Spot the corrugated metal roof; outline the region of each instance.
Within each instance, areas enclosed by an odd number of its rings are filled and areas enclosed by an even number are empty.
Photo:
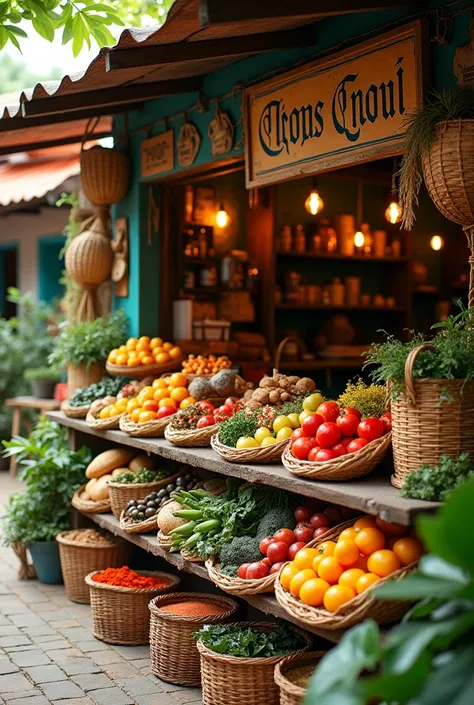
[[[11,204],[27,203],[33,200],[44,197],[48,193],[58,188],[70,177],[80,175],[79,155],[75,154],[69,157],[51,158],[51,149],[50,156],[47,160],[47,153],[43,154],[41,159],[19,163],[9,163],[0,165],[0,205],[5,207]]]

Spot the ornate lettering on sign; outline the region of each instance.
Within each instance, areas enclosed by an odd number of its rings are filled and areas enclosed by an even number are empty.
[[[174,166],[174,133],[172,129],[166,132],[145,140],[141,144],[141,177],[148,177],[173,170]]]
[[[212,155],[215,157],[228,153],[232,148],[234,133],[234,127],[227,113],[221,111],[219,103],[216,103],[216,114],[209,124],[208,134],[212,143]]]
[[[182,168],[191,166],[194,162],[198,153],[201,140],[199,133],[195,125],[185,120],[180,130],[177,142],[178,165]]]
[[[400,150],[405,127],[405,117],[422,103],[421,35],[419,22],[335,55],[331,58],[305,66],[246,90],[246,154],[248,187],[278,181],[306,173],[315,173],[352,163],[394,154]]]
[[[454,72],[457,78],[457,84],[462,87],[470,87],[474,88],[474,9],[471,13],[470,32],[471,41],[466,45],[457,48],[455,52],[454,65]]]

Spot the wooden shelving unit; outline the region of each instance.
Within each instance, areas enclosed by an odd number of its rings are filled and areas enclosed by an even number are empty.
[[[399,264],[404,264],[410,260],[406,257],[386,257],[364,256],[356,254],[352,255],[345,255],[335,252],[336,253],[322,252],[299,252],[293,251],[287,252],[277,251],[275,255],[279,258],[294,258],[315,259],[352,262],[363,263],[376,263]]]

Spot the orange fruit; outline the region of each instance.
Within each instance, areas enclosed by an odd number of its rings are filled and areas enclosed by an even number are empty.
[[[401,567],[401,563],[399,559],[393,551],[386,549],[378,550],[371,554],[368,559],[368,568],[370,572],[381,577],[386,577]]]
[[[134,337],[130,337],[127,341],[126,343],[126,347],[130,350],[135,348],[138,342],[138,339]]]
[[[356,584],[356,590],[359,595],[380,580],[379,576],[369,572],[359,577]]]
[[[358,568],[350,568],[342,573],[338,581],[338,584],[348,587],[355,591],[358,579],[364,575],[365,575],[364,571]]]
[[[355,564],[359,557],[359,548],[353,539],[348,538],[348,539],[339,540],[335,547],[333,555],[340,564],[344,566],[351,566]]]
[[[164,364],[168,362],[169,362],[169,357],[168,353],[164,352],[161,352],[155,356],[155,360],[157,364]]]
[[[322,555],[327,556],[333,555],[336,545],[336,543],[332,541],[324,541],[317,546],[317,549]]]
[[[173,389],[172,389],[170,393],[170,397],[174,400],[179,403],[185,399],[188,395],[188,390],[184,387],[177,387]]]
[[[312,564],[312,569],[317,573],[320,562],[322,561],[325,556],[321,553],[313,559]]]
[[[152,351],[153,354],[156,359],[156,357],[157,355],[163,352],[163,350],[162,346],[156,346]]]
[[[168,392],[167,388],[160,388],[155,390],[155,392],[153,396],[154,400],[158,402],[162,399],[164,399],[168,397]]]
[[[151,400],[146,400],[143,404],[143,410],[150,411],[155,411],[155,413],[158,409],[158,402],[153,399]]]
[[[182,351],[181,350],[178,346],[174,346],[168,351],[169,353],[170,358],[173,360],[179,359],[182,355]]]
[[[120,354],[116,356],[116,359],[115,364],[119,366],[123,366],[127,365],[128,359],[128,355],[124,353],[120,353]]]
[[[194,397],[190,396],[189,396],[180,403],[180,409],[184,409],[195,403],[196,403],[196,399]]]
[[[352,541],[355,537],[357,532],[356,531],[353,527],[350,527],[345,529],[339,534],[338,541],[345,539],[352,539]]]
[[[305,582],[311,579],[317,578],[316,573],[311,569],[303,569],[298,572],[290,581],[290,592],[294,597],[298,598],[300,591],[302,587]]]
[[[296,555],[293,562],[299,570],[308,569],[312,569],[312,561],[316,556],[320,555],[318,550],[314,548],[302,548]]]
[[[151,341],[150,342],[150,337],[146,336],[141,336],[138,341],[141,344],[149,346]]]
[[[109,353],[108,358],[107,358],[110,363],[115,364],[116,358],[119,353],[118,349],[112,349]]]
[[[386,535],[389,536],[396,535],[400,536],[404,534],[407,529],[402,525],[385,521],[377,517],[376,520],[377,527]]]
[[[334,556],[325,556],[319,564],[318,569],[318,573],[319,577],[325,580],[331,584],[334,584],[338,582],[339,578],[344,571],[344,567],[338,562]]]
[[[368,557],[361,553],[360,553],[358,561],[351,567],[360,569],[365,572],[369,571],[368,570],[367,565]]]
[[[154,411],[149,410],[151,411],[142,410],[139,415],[138,420],[139,423],[144,423],[149,421],[154,420],[157,418],[157,413]]]
[[[108,407],[104,407],[108,409],[109,418],[115,417],[121,413],[120,411],[115,404],[113,404]]]
[[[393,544],[393,551],[403,566],[408,565],[419,560],[422,554],[422,546],[416,539],[408,537],[400,538]]]
[[[130,415],[132,422],[137,423],[139,422],[139,417],[142,412],[142,407],[140,406],[138,407],[132,411]]]
[[[127,349],[126,345],[123,345],[119,346],[118,350],[120,353],[124,353],[126,354],[128,353],[128,349]]]
[[[300,570],[292,563],[287,563],[282,569],[279,576],[280,581],[282,585],[285,590],[289,591],[290,587],[290,583],[292,579]]]
[[[175,372],[170,376],[169,381],[169,386],[174,388],[185,387],[187,386],[187,378],[185,374],[179,372]]]
[[[176,402],[172,399],[168,397],[161,399],[158,403],[159,408],[166,406],[176,407]]]
[[[320,606],[323,602],[325,592],[329,589],[330,585],[326,581],[319,578],[313,578],[304,582],[299,593],[299,599],[305,604],[312,606]]]
[[[356,533],[365,528],[377,528],[376,520],[372,517],[362,517],[354,523],[353,527]]]
[[[148,343],[143,342],[139,341],[136,346],[136,351],[139,352],[146,351],[147,353],[150,349]]]
[[[109,407],[105,407],[100,411],[99,416],[99,418],[102,419],[108,419],[109,417]]]
[[[151,386],[146,386],[141,390],[137,396],[137,397],[140,401],[144,401],[148,399],[153,399],[155,391],[155,389]]]
[[[334,612],[347,602],[355,597],[355,591],[348,587],[341,585],[332,585],[326,592],[324,596],[324,607],[330,612]]]
[[[150,348],[153,350],[157,348],[158,347],[162,347],[163,343],[163,340],[159,337],[155,337],[151,339],[150,344]]]
[[[166,380],[162,378],[159,378],[154,380],[152,386],[156,389],[166,389],[167,385]]]
[[[173,347],[175,347],[172,343],[168,342],[164,342],[162,347],[165,352],[169,352]]]
[[[370,527],[368,528],[364,528],[359,531],[355,539],[355,543],[360,551],[366,555],[369,555],[376,551],[383,549],[385,545],[385,536],[379,529]]]
[[[134,355],[130,355],[128,359],[127,364],[129,367],[134,367],[138,366],[142,364],[140,359],[136,356]]]
[[[127,413],[131,414],[134,410],[140,407],[140,405],[137,399],[130,399],[127,404],[126,409]]]
[[[150,355],[148,350],[141,350],[137,352],[136,351],[136,356],[141,360],[146,357],[149,357]]]
[[[143,365],[153,365],[155,361],[153,357],[150,355],[146,355],[148,356],[143,357],[141,362],[142,362]]]

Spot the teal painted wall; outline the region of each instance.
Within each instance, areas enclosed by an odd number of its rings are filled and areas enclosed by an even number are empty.
[[[60,258],[60,253],[64,245],[64,235],[54,235],[39,238],[37,242],[38,252],[38,296],[39,300],[51,303],[52,301],[61,299],[64,294],[64,287],[60,282],[63,273],[64,263]]]
[[[160,234],[154,235],[151,247],[147,242],[147,214],[148,206],[147,185],[139,181],[140,145],[143,139],[173,128],[177,137],[183,119],[172,117],[186,109],[189,120],[195,124],[202,137],[200,149],[194,166],[212,164],[211,146],[207,134],[210,120],[215,116],[215,103],[210,103],[209,112],[201,112],[194,107],[199,96],[195,93],[148,101],[143,110],[130,113],[128,129],[132,166],[131,185],[126,198],[113,209],[116,216],[127,216],[129,220],[130,264],[130,293],[128,298],[116,300],[115,305],[124,308],[130,317],[130,330],[132,334],[155,334],[158,330],[158,314],[156,308],[158,297],[159,250],[158,246]],[[202,93],[209,99],[228,96],[221,101],[221,108],[229,114],[236,128],[233,148],[229,156],[243,156],[242,110],[242,92],[229,95],[240,81],[246,84],[257,82],[285,68],[290,68],[299,61],[312,57],[317,58],[370,38],[390,29],[387,25],[393,23],[393,27],[410,21],[417,16],[412,11],[399,11],[363,13],[324,20],[315,27],[314,46],[284,51],[277,51],[242,60],[204,77]],[[455,48],[469,42],[469,13],[453,17],[451,40],[448,47],[429,42],[429,71],[431,87],[441,90],[455,84],[455,78],[452,70]],[[125,134],[123,118],[116,118],[114,125],[114,137],[118,148],[125,146]],[[447,5],[449,0],[431,0],[430,9]],[[139,130],[153,122],[165,119],[166,123],[157,125],[147,132]],[[435,34],[434,15],[429,16],[430,38]],[[154,186],[155,199],[159,200],[160,186]],[[181,169],[177,166],[169,175],[180,174]]]

